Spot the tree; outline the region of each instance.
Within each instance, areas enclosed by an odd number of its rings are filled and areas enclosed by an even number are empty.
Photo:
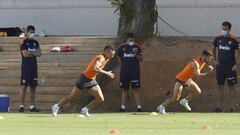
[[[153,36],[154,30],[154,26],[157,21],[158,14],[156,6],[156,0],[107,0],[110,1],[112,5],[116,8],[115,13],[118,13],[119,17],[119,21],[118,32],[116,41],[116,45],[118,45],[124,42],[126,34],[129,32],[135,33],[134,34],[138,42],[142,43],[143,42],[147,39]]]

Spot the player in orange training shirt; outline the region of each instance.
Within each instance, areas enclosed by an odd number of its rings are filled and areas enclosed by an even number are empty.
[[[201,57],[192,59],[181,72],[177,74],[175,83],[174,88],[173,96],[170,98],[166,100],[160,105],[157,107],[158,111],[162,114],[167,114],[165,110],[165,108],[174,102],[181,100],[180,101],[180,104],[184,106],[188,111],[191,111],[191,109],[189,105],[188,106],[188,101],[192,99],[192,98],[201,94],[201,90],[198,86],[192,79],[195,76],[204,76],[213,71],[213,67],[208,64],[211,62],[213,55],[211,51],[207,50],[203,50],[202,53]],[[192,89],[190,94],[185,98],[184,98],[180,100],[182,91],[184,87],[189,87]],[[208,72],[202,73],[201,70],[205,67],[203,66],[208,65]]]
[[[110,59],[114,56],[115,52],[113,48],[110,46],[106,46],[104,49],[104,50],[103,54],[98,55],[94,58],[91,61],[87,67],[84,72],[80,77],[76,83],[70,95],[64,98],[58,103],[52,106],[52,114],[55,118],[56,117],[59,110],[62,106],[68,103],[70,103],[76,100],[81,94],[83,89],[87,89],[91,94],[94,98],[94,100],[90,102],[87,106],[81,109],[81,113],[86,116],[90,116],[88,112],[88,110],[89,110],[97,106],[103,102],[104,101],[104,97],[101,89],[99,85],[96,80],[97,75],[100,73],[104,74],[111,78],[112,79],[114,79],[115,75],[111,72],[113,71],[107,71],[103,70],[104,67],[109,60]]]

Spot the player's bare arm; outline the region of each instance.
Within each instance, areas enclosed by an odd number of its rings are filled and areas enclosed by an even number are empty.
[[[232,68],[233,71],[235,71],[240,67],[239,63],[240,65],[240,49],[237,50],[238,54],[236,63]]]
[[[30,52],[27,50],[23,50],[21,51],[24,57],[34,57],[31,52]]]
[[[207,72],[203,73],[202,74],[199,66],[199,64],[195,61],[192,62],[192,66],[194,70],[194,72],[195,72],[197,76],[204,76],[208,74],[213,71],[213,67],[210,65],[207,66],[208,70]]]
[[[98,58],[96,62],[96,65],[94,67],[94,71],[104,74],[108,76],[112,79],[116,78],[115,77],[114,73],[111,72],[113,71],[106,71],[100,68],[100,67],[104,61],[104,58]]]
[[[142,62],[143,60],[143,55],[139,54],[136,54],[136,57],[139,62]]]
[[[31,52],[30,51],[31,55],[38,57],[42,56],[41,55],[41,49],[39,47],[36,52]]]
[[[218,60],[217,56],[216,51],[217,48],[215,47],[213,48],[213,52],[214,64],[217,65],[218,64]]]

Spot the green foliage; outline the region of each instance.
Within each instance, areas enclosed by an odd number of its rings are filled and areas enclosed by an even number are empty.
[[[134,12],[132,9],[132,5],[129,3],[127,3],[127,0],[108,0],[114,8],[116,8],[114,12],[115,13],[116,13],[123,18],[126,22],[130,22],[133,18]]]

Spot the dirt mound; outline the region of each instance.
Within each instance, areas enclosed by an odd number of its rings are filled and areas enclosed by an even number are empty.
[[[201,50],[206,49],[212,49],[211,42],[210,42],[180,38],[155,38],[143,45],[144,51],[144,60],[141,65],[141,73],[142,89],[141,87],[142,103],[145,111],[152,111],[156,110],[157,105],[163,102],[167,97],[171,96],[176,74],[189,62],[189,60],[195,57],[200,56]],[[195,100],[191,101],[190,103],[192,107],[193,111],[210,111],[214,108],[215,104],[215,91],[216,85],[215,76],[215,71],[205,77],[199,78],[193,78],[199,85],[202,90],[202,95]],[[119,66],[116,70],[117,79],[107,85],[103,89],[106,101],[105,104],[101,110],[107,110],[116,111],[119,109],[121,100],[121,91],[119,88]],[[134,98],[130,91],[129,98],[128,107],[130,111],[135,111],[136,109]],[[169,111],[185,111],[180,105],[175,104],[168,108]],[[183,96],[185,96],[188,90],[184,90]]]

